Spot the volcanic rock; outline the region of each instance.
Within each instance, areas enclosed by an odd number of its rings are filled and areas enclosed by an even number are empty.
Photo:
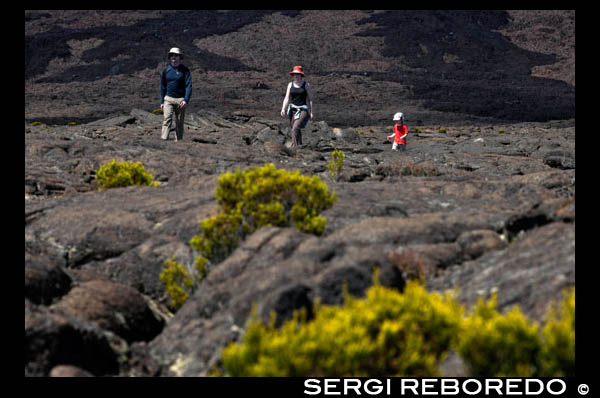
[[[501,312],[518,304],[526,315],[542,323],[549,304],[575,283],[575,146],[574,11],[267,11],[104,11],[25,11],[25,376],[203,376],[220,363],[222,347],[241,338],[252,314],[266,322],[274,313],[277,326],[303,308],[310,319],[314,304],[340,305],[345,292],[362,298],[377,274],[381,284],[401,291],[409,279],[421,279],[429,291],[458,290],[458,299],[469,308],[480,298],[496,291]],[[188,242],[200,232],[200,222],[218,212],[215,190],[221,173],[268,164],[322,179],[339,200],[322,214],[328,221],[322,236],[308,235],[292,228],[265,227],[248,236],[229,257],[212,267],[178,312],[170,313],[168,297],[159,276],[171,257],[191,271],[197,254]],[[182,47],[195,84],[186,114],[184,139],[162,141],[158,82],[169,46]],[[279,114],[292,65],[302,64],[313,89],[315,118],[302,130],[303,145],[292,149],[289,120]],[[160,185],[101,189],[95,177],[100,166],[112,160],[140,162]],[[409,130],[407,151],[393,152],[385,137],[391,134],[391,115],[402,110]],[[335,148],[346,155],[340,175],[330,177],[327,167]],[[442,368],[462,375],[460,360],[452,353]],[[184,27],[174,43],[164,45],[174,26]],[[305,48],[300,60],[296,48]]]

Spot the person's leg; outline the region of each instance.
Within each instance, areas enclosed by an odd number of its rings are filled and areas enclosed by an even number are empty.
[[[290,112],[289,116],[290,126],[291,142],[290,147],[294,147],[297,146],[295,133],[294,130],[294,124],[295,120],[293,118],[293,112]]]
[[[172,123],[173,114],[175,109],[176,103],[174,103],[170,97],[165,97],[164,102],[163,114],[164,118],[163,117],[162,132],[161,137],[164,141],[168,139]]]
[[[304,111],[300,112],[300,117],[296,120],[292,120],[292,146],[297,146],[302,145],[302,140],[301,127],[305,122],[305,121],[308,116],[308,112]]]
[[[392,150],[395,151],[399,150],[398,149],[398,145],[395,141],[392,146]]]
[[[176,140],[183,140],[184,126],[185,109],[180,109],[179,105],[183,99],[184,98],[178,98],[177,100],[177,104],[175,107],[175,111],[176,133]]]

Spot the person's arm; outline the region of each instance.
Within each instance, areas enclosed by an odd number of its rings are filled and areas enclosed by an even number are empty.
[[[394,138],[397,132],[397,127],[395,124],[392,131],[392,134],[388,136],[387,137],[388,142],[390,139]]]
[[[408,132],[408,130],[406,126],[403,126],[403,133],[404,133],[403,135],[399,137],[399,139],[403,139],[407,136]]]
[[[310,118],[313,119],[313,108],[312,95],[312,91],[310,86],[309,83],[306,83],[306,87],[308,103],[309,103],[310,110],[309,115],[310,113]]]
[[[166,94],[166,86],[165,71],[164,69],[161,73],[161,77],[160,94],[160,105],[162,111],[164,107],[164,98]]]
[[[288,87],[287,88],[285,97],[282,105],[281,114],[282,117],[285,117],[286,112],[286,108],[289,102],[289,100],[291,85],[293,83],[289,83]]]
[[[184,96],[184,100],[182,102],[180,106],[183,109],[187,104],[188,103],[192,93],[192,80],[191,73],[188,68],[186,71],[185,78],[186,91]]]

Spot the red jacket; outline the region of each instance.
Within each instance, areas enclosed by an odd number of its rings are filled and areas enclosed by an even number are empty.
[[[395,135],[394,140],[395,143],[401,145],[406,145],[406,136],[408,132],[407,126],[405,125],[395,125],[393,130]]]

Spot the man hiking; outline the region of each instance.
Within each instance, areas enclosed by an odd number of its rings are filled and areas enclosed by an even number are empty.
[[[164,141],[168,139],[172,123],[173,117],[175,117],[176,131],[175,141],[183,140],[185,109],[189,102],[192,91],[192,81],[191,74],[188,68],[182,64],[183,54],[179,48],[174,47],[170,49],[168,55],[169,65],[161,72],[161,85],[160,89],[161,107],[164,116],[161,137]]]

